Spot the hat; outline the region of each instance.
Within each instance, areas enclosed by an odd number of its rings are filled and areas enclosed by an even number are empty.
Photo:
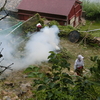
[[[37,26],[41,26],[41,24],[39,22],[36,26],[39,27]]]
[[[78,55],[78,59],[79,58],[83,59],[84,57],[82,55]]]

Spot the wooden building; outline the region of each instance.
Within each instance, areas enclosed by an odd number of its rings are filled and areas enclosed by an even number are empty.
[[[80,23],[82,14],[82,8],[81,4],[82,2],[78,0],[22,0],[18,6],[17,8],[18,10],[18,15],[20,20],[26,20],[30,17],[37,13],[39,13],[41,17],[44,17],[49,20],[54,20],[58,21],[61,25],[70,25],[74,27],[78,25]]]

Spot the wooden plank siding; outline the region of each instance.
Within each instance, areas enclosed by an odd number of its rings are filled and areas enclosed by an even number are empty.
[[[43,13],[37,12],[27,11],[23,10],[19,10],[18,15],[19,15],[19,19],[22,20],[27,20],[28,18],[33,16],[37,13],[39,13],[42,18],[46,18],[48,20],[54,20],[58,21],[61,25],[64,25],[65,24],[67,20],[67,16],[58,15],[52,14]]]
[[[75,6],[74,4],[68,16],[68,24],[74,27],[78,25],[80,23],[82,14],[82,7],[79,3],[75,3]]]

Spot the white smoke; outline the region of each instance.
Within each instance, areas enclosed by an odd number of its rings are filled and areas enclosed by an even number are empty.
[[[2,42],[1,47],[0,45],[1,49],[4,48],[2,52],[4,60],[1,63],[2,65],[7,66],[12,63],[13,63],[15,64],[11,66],[13,70],[14,69],[15,69],[19,70],[27,67],[32,64],[37,64],[43,62],[48,61],[48,56],[51,54],[48,52],[53,51],[55,51],[61,49],[58,47],[60,40],[58,36],[59,30],[57,26],[53,25],[52,27],[44,27],[40,32],[36,32],[32,34],[31,35],[31,36],[28,41],[27,41],[23,52],[19,51],[18,50],[18,46],[19,42],[17,41],[16,43],[16,37],[15,37],[11,35],[10,35],[6,37],[4,36],[6,35],[0,35],[0,42]],[[19,56],[22,54],[23,54],[23,57]],[[2,59],[1,57],[0,59]]]

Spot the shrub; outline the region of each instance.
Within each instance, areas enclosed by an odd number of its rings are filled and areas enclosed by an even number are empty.
[[[81,77],[79,76],[75,76],[73,77],[65,71],[69,70],[68,71],[70,70],[70,63],[68,63],[66,59],[61,57],[60,53],[57,54],[51,51],[50,53],[51,53],[49,57],[48,58],[50,63],[52,63],[52,66],[50,70],[51,73],[46,73],[40,72],[40,68],[36,66],[30,66],[30,67],[26,69],[26,71],[29,75],[29,77],[34,78],[33,83],[33,91],[34,95],[33,96],[33,100],[98,100],[100,95],[97,92],[100,90],[97,90],[98,85],[94,85],[96,84],[89,78],[85,76]],[[98,78],[99,80],[99,77]]]
[[[44,21],[43,20],[38,13],[36,14],[28,21],[22,25],[22,28],[25,33],[32,32],[36,31],[36,25],[37,23],[41,23],[43,27],[44,25]]]
[[[100,13],[100,3],[98,2],[91,2],[87,0],[82,0],[83,4],[82,2],[83,9],[85,12],[87,20],[88,19],[94,20],[95,19],[99,19]]]

